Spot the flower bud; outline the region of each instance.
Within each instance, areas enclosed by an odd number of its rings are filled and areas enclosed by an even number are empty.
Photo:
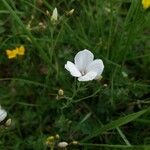
[[[51,18],[51,20],[52,24],[56,24],[56,23],[58,20],[58,12],[56,7],[53,11]]]
[[[79,142],[77,141],[72,141],[72,144],[75,145],[79,144]]]
[[[51,147],[52,146],[55,144],[55,140],[54,136],[50,136],[46,139],[45,143],[46,145]]]
[[[71,16],[74,12],[74,9],[72,9],[66,14],[69,15]]]
[[[61,89],[58,90],[58,95],[61,96],[65,95],[64,94],[64,91]]]
[[[59,142],[58,145],[59,148],[64,148],[68,146],[68,143],[66,142]]]
[[[128,77],[128,74],[127,73],[123,71],[122,74],[123,77],[126,78]]]
[[[5,123],[4,125],[7,127],[9,127],[10,126],[12,122],[11,118],[9,118]]]
[[[55,136],[50,136],[46,139],[49,141],[53,142],[55,138],[53,137]]]
[[[56,138],[57,140],[60,138],[59,134],[56,134],[55,136],[55,140]]]
[[[50,14],[48,10],[46,10],[46,15],[49,16],[50,16]]]
[[[106,87],[109,85],[105,84],[102,86]]]
[[[46,29],[46,25],[42,22],[39,22],[39,27],[42,29]]]

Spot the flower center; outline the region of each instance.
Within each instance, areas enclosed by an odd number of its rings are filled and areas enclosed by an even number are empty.
[[[86,71],[85,70],[81,70],[80,72],[82,75],[83,77],[86,73]]]

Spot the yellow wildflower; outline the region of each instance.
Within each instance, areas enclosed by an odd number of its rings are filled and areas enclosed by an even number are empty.
[[[8,59],[11,59],[16,58],[17,55],[16,50],[6,50],[6,52]]]
[[[23,45],[22,45],[18,48],[17,49],[17,54],[20,55],[24,55],[25,51],[25,49]]]
[[[142,4],[144,9],[148,9],[150,6],[150,0],[142,0]]]
[[[21,47],[16,47],[15,49],[11,50],[6,50],[6,52],[8,59],[12,59],[17,57],[17,55],[19,55],[23,56],[25,53],[25,49],[23,45],[19,46]]]
[[[12,51],[17,54],[16,55],[17,57],[18,52],[18,48],[14,48],[16,49],[10,50]]]

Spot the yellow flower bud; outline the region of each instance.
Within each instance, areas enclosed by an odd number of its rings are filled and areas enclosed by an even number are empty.
[[[50,136],[46,139],[49,141],[53,142],[55,138],[53,137],[55,136]]]

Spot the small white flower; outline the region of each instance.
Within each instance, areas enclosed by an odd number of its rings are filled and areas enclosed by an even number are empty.
[[[58,12],[56,7],[53,11],[51,18],[52,23],[56,23],[58,19]]]
[[[68,146],[68,143],[66,142],[59,142],[58,145],[59,148],[64,148]]]
[[[90,81],[94,79],[98,79],[101,75],[103,71],[104,67],[103,61],[100,59],[95,59],[94,61],[94,56],[89,50],[85,49],[77,53],[74,59],[74,63],[73,63],[69,61],[67,61],[66,65],[65,63],[65,68],[69,71],[72,76],[77,77],[78,77],[79,82],[80,81]]]
[[[2,109],[0,105],[0,122],[2,122],[7,116],[7,112],[3,109]]]

